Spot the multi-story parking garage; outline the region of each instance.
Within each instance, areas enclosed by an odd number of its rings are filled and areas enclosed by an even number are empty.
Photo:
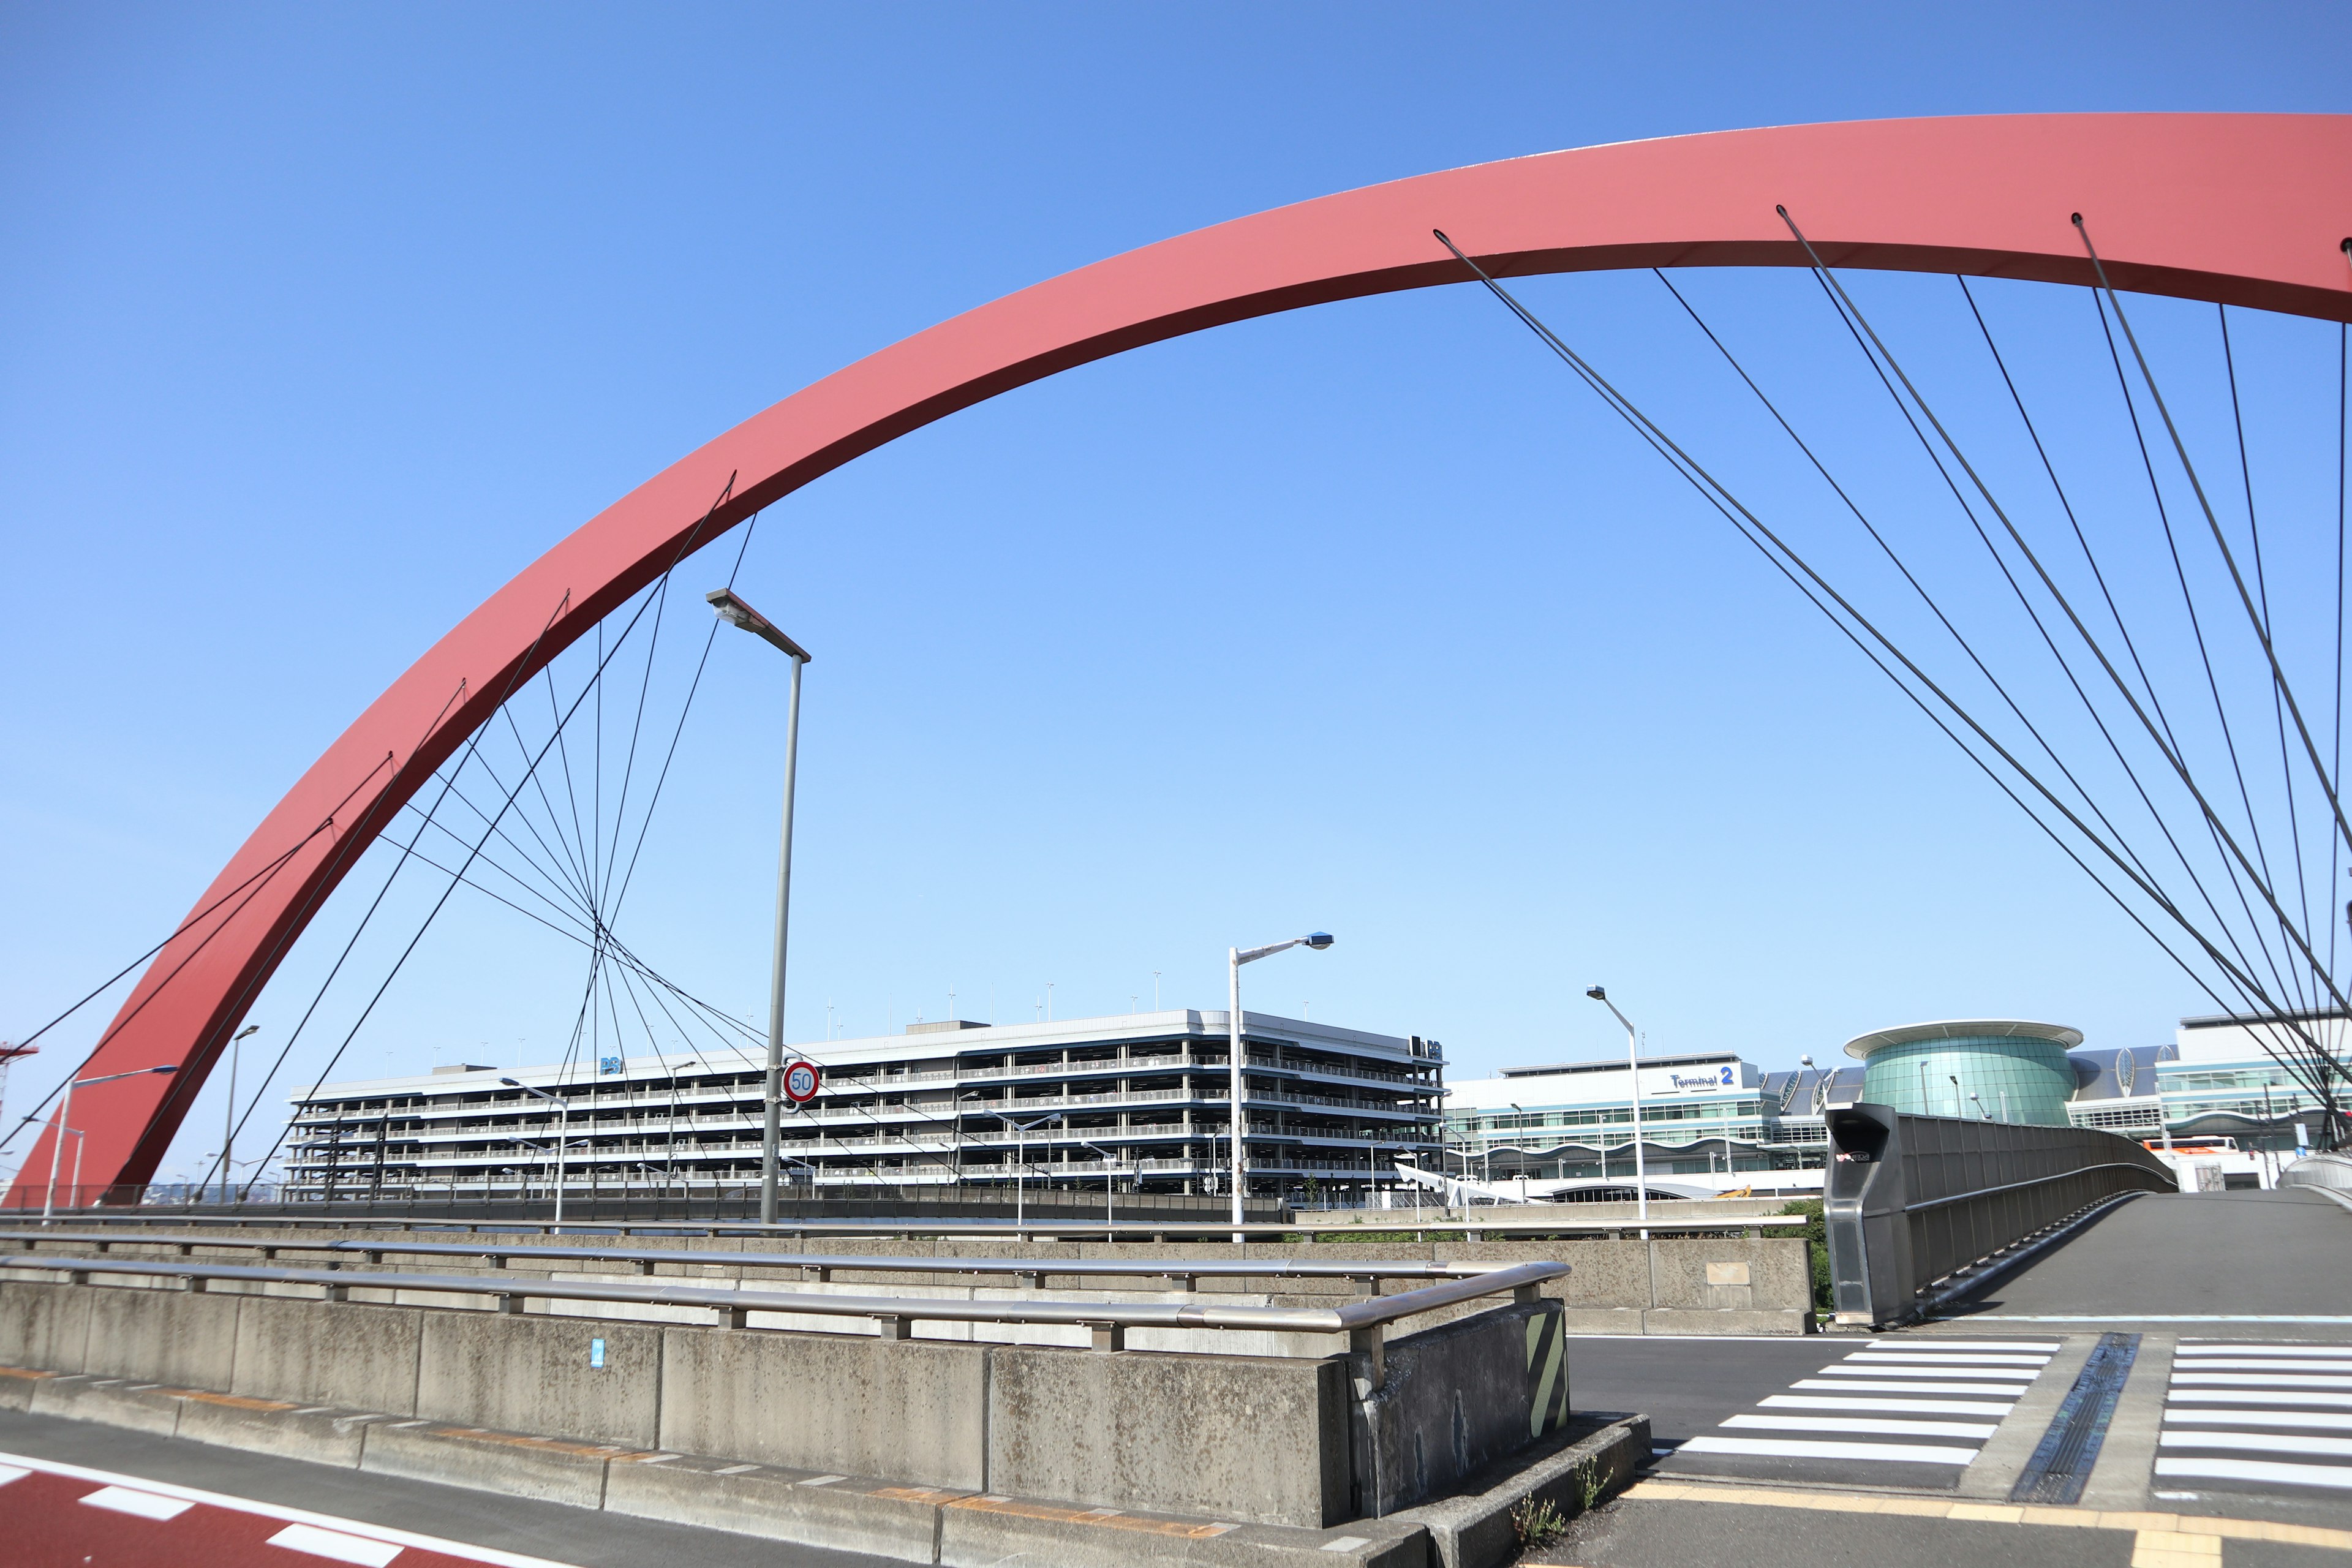
[[[824,1191],[867,1185],[1108,1185],[1129,1192],[1221,1193],[1230,1166],[1227,1017],[1223,1012],[1171,1011],[1138,1016],[992,1026],[960,1022],[912,1025],[902,1036],[836,1042],[807,1056],[824,1069],[823,1089],[810,1104],[783,1117],[784,1176]],[[566,1185],[608,1193],[668,1192],[755,1184],[761,1172],[762,1056],[750,1047],[737,1053],[605,1058],[593,1069],[446,1068],[425,1076],[321,1085],[297,1097],[287,1174],[289,1197],[331,1198],[400,1193],[488,1197],[548,1188],[562,1141]],[[1251,1194],[1351,1200],[1395,1184],[1394,1160],[1432,1161],[1438,1147],[1444,1059],[1436,1042],[1245,1013],[1246,1173]]]

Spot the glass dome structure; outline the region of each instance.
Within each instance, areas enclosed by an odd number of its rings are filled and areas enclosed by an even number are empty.
[[[2081,1031],[2063,1026],[2021,1020],[1979,1019],[1930,1022],[1879,1030],[1848,1041],[1844,1051],[1866,1064],[1861,1100],[1907,1113],[2055,1126],[2068,1125],[2066,1104],[2077,1087],[2077,1074],[2067,1052],[2083,1042]]]

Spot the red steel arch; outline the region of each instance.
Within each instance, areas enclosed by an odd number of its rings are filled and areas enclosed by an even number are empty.
[[[1497,276],[1662,266],[1805,266],[1774,206],[1784,203],[1833,266],[2091,283],[2071,214],[2084,213],[2117,288],[2352,321],[2352,116],[2096,114],[1934,119],[1758,129],[1572,150],[1423,175],[1289,205],[1169,239],[1037,284],[907,338],[786,398],[676,463],[591,520],[508,583],[424,655],[342,734],[255,830],[127,1000],[89,1074],[177,1063],[177,1075],[131,1078],[80,1098],[86,1184],[148,1180],[225,1042],[313,910],[395,811],[489,717],[505,693],[663,571],[734,475],[733,493],[702,531],[706,541],[833,468],[927,423],[1029,382],[1129,349],[1250,317],[1365,295],[1467,280],[1430,234],[1441,226]],[[6,1203],[39,1205],[53,1135],[45,1131]]]

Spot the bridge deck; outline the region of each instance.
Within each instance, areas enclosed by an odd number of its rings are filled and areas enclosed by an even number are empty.
[[[2352,1326],[2352,1212],[2315,1191],[2291,1188],[2275,1191],[2166,1194],[2137,1199],[2119,1206],[2034,1262],[1946,1310],[1947,1321],[1985,1328],[1990,1319],[2106,1326],[2177,1326],[2182,1318],[2227,1322],[2230,1337],[2325,1338]]]

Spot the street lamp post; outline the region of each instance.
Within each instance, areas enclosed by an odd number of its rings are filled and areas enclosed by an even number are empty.
[[[64,1089],[57,1120],[58,1136],[53,1142],[51,1168],[44,1205],[43,1220],[46,1225],[53,1215],[55,1188],[58,1173],[62,1142],[70,1123],[70,1106],[73,1091],[77,1087],[86,1087],[148,1074],[168,1075],[177,1072],[176,1063],[86,1079],[68,1079]],[[79,1144],[74,1184],[78,1188],[80,1148]]]
[[[1242,965],[1302,944],[1318,952],[1329,948],[1335,940],[1329,933],[1318,931],[1297,938],[1250,949],[1229,948],[1229,1092],[1232,1181],[1231,1222],[1235,1227],[1232,1238],[1237,1246],[1244,1240],[1239,1227],[1244,1222],[1244,1183],[1246,1165],[1244,1047],[1239,973]]]
[[[781,837],[777,879],[767,1064],[765,1078],[761,1219],[766,1225],[776,1221],[791,867],[797,743],[803,671],[812,656],[727,588],[706,595],[720,617],[781,649],[791,660]]]
[[[1647,1201],[1645,1166],[1641,1116],[1637,1033],[1631,1022],[1608,998],[1604,986],[1595,984],[1588,989],[1587,995],[1606,1006],[1626,1030],[1628,1042],[1633,1152],[1637,1192],[1637,1223],[1643,1227],[1641,1238],[1646,1240]]]
[[[1101,1156],[1106,1163],[1106,1226],[1115,1224],[1114,1192],[1116,1157],[1109,1152],[1093,1143],[1081,1141],[1080,1146]]]
[[[559,1131],[556,1151],[556,1177],[553,1224],[555,1232],[560,1234],[562,1223],[565,1183],[565,1161],[569,1145],[568,1131],[568,1102],[562,1098],[525,1084],[512,1078],[501,1077],[499,1081],[504,1086],[517,1088],[525,1093],[549,1101],[556,1106],[559,1118]]]
[[[993,1117],[1013,1131],[1016,1148],[1015,1175],[1016,1179],[1016,1231],[1022,1230],[1025,1223],[1024,1179],[1025,1175],[1025,1132],[1035,1128],[1062,1119],[1062,1113],[1057,1112],[1034,1119],[1024,1123],[1003,1113],[991,1110],[982,1110],[979,1114]]]
[[[224,1146],[221,1157],[225,1198],[233,1203],[233,1143],[236,1118],[236,1086],[240,1041],[257,1031],[259,1025],[249,1025],[233,1036],[230,1042],[232,1059],[228,1081],[225,1121]]]

